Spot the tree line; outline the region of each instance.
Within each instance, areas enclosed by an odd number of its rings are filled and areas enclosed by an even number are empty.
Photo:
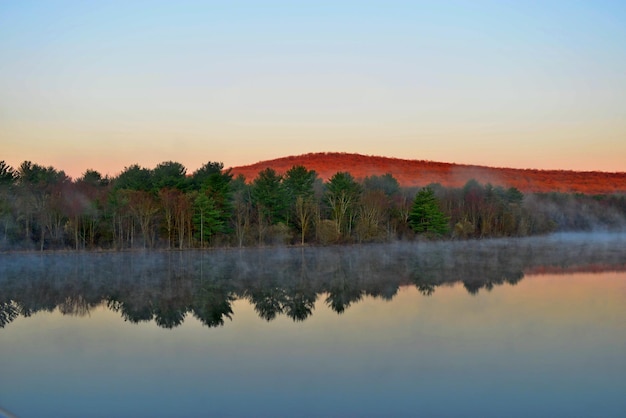
[[[467,238],[524,236],[560,230],[582,230],[596,228],[623,228],[626,217],[626,197],[622,194],[596,196],[556,193],[523,195],[517,188],[505,188],[470,180],[462,188],[447,188],[435,183],[421,188],[402,188],[392,174],[369,176],[357,181],[348,171],[338,172],[325,182],[313,171],[297,164],[281,175],[271,168],[264,169],[248,184],[243,176],[235,177],[218,162],[209,162],[190,174],[182,164],[170,161],[161,163],[151,169],[132,164],[115,177],[104,176],[94,170],[87,170],[79,179],[72,179],[61,170],[25,161],[16,169],[0,160],[0,249],[174,249],[236,246],[379,242],[420,237]]]

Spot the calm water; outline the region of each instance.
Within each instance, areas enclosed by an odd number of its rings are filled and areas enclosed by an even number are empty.
[[[196,252],[45,254],[0,254],[0,407],[19,417],[158,416],[503,416],[626,417],[626,235],[577,234],[527,239],[295,249],[262,249]]]

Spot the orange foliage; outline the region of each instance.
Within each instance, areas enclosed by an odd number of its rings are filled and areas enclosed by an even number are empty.
[[[358,180],[369,176],[391,173],[403,187],[421,187],[436,182],[447,187],[461,187],[471,178],[485,184],[490,183],[495,186],[514,187],[523,192],[576,192],[588,194],[607,194],[626,191],[626,173],[587,172],[501,168],[435,162],[419,160],[413,160],[345,153],[311,153],[302,155],[280,158],[232,168],[232,172],[235,176],[242,174],[249,183],[264,169],[270,167],[282,174],[295,165],[302,165],[317,172],[318,176],[325,181],[340,171],[347,171]]]

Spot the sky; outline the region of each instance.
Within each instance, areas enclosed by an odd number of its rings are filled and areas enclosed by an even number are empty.
[[[164,161],[179,161],[191,172],[209,161],[220,161],[227,167],[309,152],[345,152],[410,159],[517,168],[626,171],[626,1],[314,1],[58,1],[0,0],[0,158],[15,168],[24,160],[61,169],[76,179],[89,168],[114,176],[134,163],[151,168]]]

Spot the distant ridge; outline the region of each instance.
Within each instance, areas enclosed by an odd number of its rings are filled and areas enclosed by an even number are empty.
[[[626,192],[626,172],[614,173],[591,171],[583,172],[573,171],[500,168],[395,158],[347,153],[309,153],[301,155],[284,157],[255,163],[251,165],[232,167],[232,173],[236,176],[242,174],[249,183],[263,170],[269,167],[282,174],[295,165],[301,165],[313,170],[325,181],[340,171],[347,171],[359,180],[368,176],[391,173],[403,187],[422,187],[432,183],[438,183],[447,187],[462,187],[470,178],[480,182],[507,187],[515,187],[524,192],[576,192],[590,194],[604,194]]]

